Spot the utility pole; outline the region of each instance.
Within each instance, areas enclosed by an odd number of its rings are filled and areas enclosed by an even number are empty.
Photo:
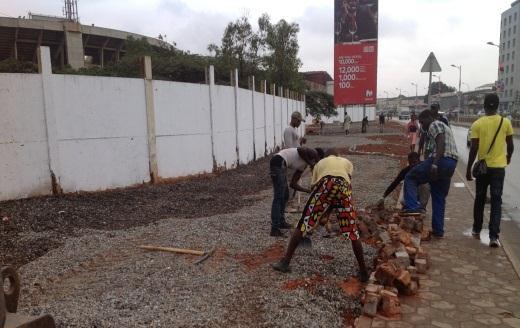
[[[410,83],[414,86],[415,86],[416,91],[415,96],[415,107],[414,105],[416,112],[417,110],[417,105],[418,89],[418,84],[413,82]]]
[[[462,66],[460,65],[458,66],[453,64],[450,66],[457,68],[459,71],[459,86],[458,90],[459,98],[458,96],[459,104],[459,111],[462,110],[462,102],[461,85],[462,81],[461,80],[461,76]]]

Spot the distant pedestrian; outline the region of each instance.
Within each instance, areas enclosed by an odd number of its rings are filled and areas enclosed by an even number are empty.
[[[294,190],[310,193],[310,189],[300,186],[299,183],[300,178],[307,166],[313,167],[323,156],[323,150],[302,147],[298,148],[291,148],[282,150],[273,156],[270,162],[270,174],[273,185],[273,199],[271,211],[271,236],[284,236],[280,229],[289,229],[291,226],[285,221],[285,210],[289,197],[289,188],[287,184],[287,170],[290,169],[294,170],[291,180],[290,185]]]
[[[295,111],[291,114],[291,118],[290,125],[286,127],[283,134],[284,144],[284,148],[295,148],[303,145],[307,142],[305,138],[299,136],[297,128],[298,129],[304,120],[300,112]]]
[[[385,116],[384,112],[381,112],[379,115],[379,127],[380,131],[378,132],[383,133],[384,131],[385,120]]]
[[[427,132],[429,139],[434,140],[434,146],[432,155],[410,170],[405,179],[404,187],[405,213],[410,213],[425,212],[418,200],[418,186],[425,183],[429,183],[431,192],[432,204],[432,235],[441,239],[444,235],[444,225],[445,203],[451,184],[451,179],[455,171],[458,159],[458,154],[454,137],[450,128],[444,123],[435,119],[434,114],[429,110],[425,110],[419,116],[420,123]]]
[[[360,132],[365,133],[366,133],[368,128],[369,123],[368,120],[368,116],[365,116],[362,121],[362,131]]]
[[[416,145],[419,132],[419,125],[417,121],[416,113],[412,113],[411,118],[406,127],[406,133],[410,143],[410,150],[411,152],[415,152]]]
[[[319,121],[320,129],[320,135],[324,135],[324,127],[325,123],[320,117]]]
[[[345,135],[349,135],[350,131],[350,128],[352,120],[348,113],[345,113],[345,117],[344,119],[343,126],[345,133]]]
[[[473,181],[472,168],[478,153],[478,160],[486,163],[487,169],[476,176],[476,194],[474,204],[474,220],[472,233],[475,238],[479,238],[483,223],[483,213],[485,205],[488,186],[490,187],[491,201],[491,208],[489,226],[490,247],[500,247],[499,236],[500,230],[502,197],[505,174],[505,167],[510,164],[512,155],[514,150],[513,135],[513,129],[510,120],[497,114],[497,110],[499,105],[499,97],[495,94],[487,94],[484,100],[485,116],[483,116],[473,123],[471,127],[471,145],[466,175],[467,181]]]
[[[310,232],[320,224],[320,219],[325,216],[332,210],[336,211],[341,233],[346,238],[351,240],[352,247],[358,263],[360,271],[360,280],[364,282],[368,280],[368,272],[365,264],[362,245],[359,232],[357,228],[357,215],[352,200],[351,178],[353,170],[353,166],[351,162],[344,158],[337,156],[336,151],[327,151],[328,156],[320,161],[316,165],[313,170],[312,183],[313,189],[294,232],[291,238],[284,257],[277,263],[272,266],[274,270],[282,272],[288,272],[291,259],[303,236]]]

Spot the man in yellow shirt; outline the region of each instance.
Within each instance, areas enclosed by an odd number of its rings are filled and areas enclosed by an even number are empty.
[[[340,227],[340,231],[344,237],[350,239],[360,270],[360,280],[364,282],[368,281],[368,274],[364,260],[362,244],[360,240],[360,235],[357,228],[357,214],[352,203],[351,177],[353,170],[353,164],[348,160],[339,156],[335,150],[328,150],[325,158],[320,161],[314,166],[312,180],[312,191],[304,209],[302,215],[292,236],[285,255],[279,262],[273,265],[274,270],[282,272],[288,272],[291,259],[302,238],[320,224],[320,218],[327,214],[333,209],[335,209]]]
[[[500,247],[499,237],[501,216],[502,195],[505,173],[505,168],[510,162],[514,149],[512,124],[509,119],[503,118],[496,113],[499,105],[499,97],[495,94],[486,94],[484,102],[484,107],[486,115],[474,122],[471,127],[471,138],[472,140],[466,175],[468,181],[473,181],[472,168],[478,153],[478,160],[485,160],[487,167],[487,173],[480,176],[476,177],[476,193],[474,205],[474,221],[472,234],[476,238],[480,238],[480,232],[482,228],[483,220],[483,214],[488,186],[490,187],[491,201],[491,209],[489,227],[490,247]],[[496,134],[495,142],[493,142]]]

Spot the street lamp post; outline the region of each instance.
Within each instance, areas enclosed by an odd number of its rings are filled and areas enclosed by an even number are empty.
[[[463,66],[459,65],[458,66],[453,64],[451,66],[458,69],[459,71],[459,88],[458,92],[459,104],[459,112],[462,108],[462,100],[461,89],[461,85],[462,81],[461,80],[461,75],[462,67]]]
[[[399,109],[398,109],[400,112],[401,105],[401,101],[402,89],[400,88],[396,88],[397,91],[399,91],[398,99]]]
[[[386,95],[386,103],[385,101],[386,108],[388,108],[389,94],[387,91],[383,91]]]
[[[418,88],[418,84],[413,82],[410,83],[414,86],[415,86],[416,91],[415,96],[415,107],[414,105],[416,112],[417,110],[417,104]]]
[[[501,49],[500,45],[498,45],[490,41],[489,41],[485,44],[499,48],[499,66],[497,72],[497,82],[500,81],[500,49]],[[498,84],[497,86],[497,90],[499,88]],[[501,89],[502,89],[501,85],[500,88]]]

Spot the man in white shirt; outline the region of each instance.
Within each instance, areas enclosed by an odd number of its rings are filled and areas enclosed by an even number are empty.
[[[295,111],[291,115],[290,126],[286,127],[283,134],[284,142],[284,148],[296,148],[301,146],[306,143],[306,139],[302,137],[302,138],[299,137],[297,129],[300,127],[302,121],[304,120],[300,112]]]

